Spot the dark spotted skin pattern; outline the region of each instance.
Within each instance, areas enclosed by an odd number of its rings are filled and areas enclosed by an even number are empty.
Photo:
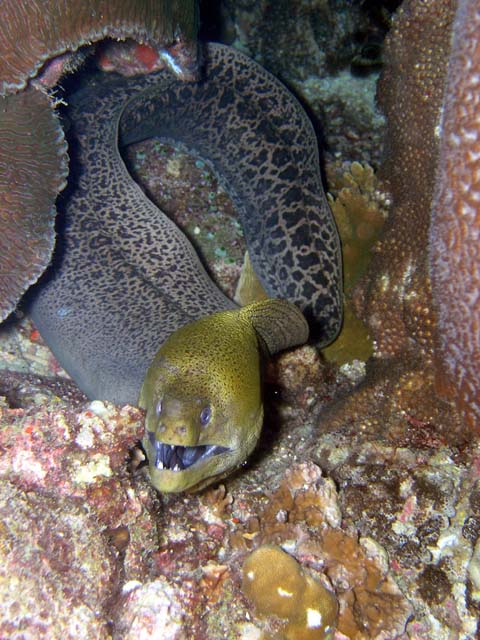
[[[341,325],[341,252],[336,228],[325,198],[319,173],[317,143],[312,126],[298,102],[277,80],[246,56],[229,47],[213,44],[206,46],[204,76],[199,82],[183,83],[167,71],[134,78],[108,77],[92,81],[72,96],[68,114],[73,144],[71,185],[64,198],[63,219],[59,226],[61,241],[51,272],[34,294],[31,309],[32,318],[60,362],[90,397],[135,404],[147,367],[163,341],[179,327],[194,319],[235,306],[214,286],[186,237],[145,195],[129,175],[117,147],[154,136],[180,144],[210,163],[232,198],[244,230],[253,265],[269,295],[287,299],[299,305],[325,345],[335,337]]]

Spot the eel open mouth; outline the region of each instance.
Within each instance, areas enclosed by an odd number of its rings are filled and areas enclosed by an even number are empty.
[[[148,431],[148,435],[149,441],[155,454],[155,467],[160,470],[182,471],[201,461],[204,461],[216,455],[229,451],[229,448],[217,445],[207,445],[187,446],[173,445],[161,442],[157,440],[153,432]]]

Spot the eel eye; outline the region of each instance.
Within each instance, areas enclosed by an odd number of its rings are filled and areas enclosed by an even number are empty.
[[[162,411],[162,401],[160,398],[157,403],[155,407],[155,413],[158,418],[161,415]]]
[[[202,410],[200,414],[200,421],[202,425],[202,426],[206,426],[209,422],[211,418],[212,414],[212,412],[210,406],[205,406]]]

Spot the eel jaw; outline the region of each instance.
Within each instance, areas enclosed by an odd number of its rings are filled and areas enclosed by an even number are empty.
[[[234,451],[228,447],[211,444],[207,445],[185,446],[168,444],[158,440],[153,432],[147,430],[147,437],[145,442],[150,464],[150,474],[152,482],[158,491],[167,492],[188,490],[198,484],[206,485],[214,481],[218,471],[231,466],[224,458],[230,459]]]
[[[188,446],[172,445],[158,441],[153,433],[149,432],[149,440],[155,455],[154,465],[159,470],[167,469],[176,472],[184,470],[195,464],[203,462],[215,455],[230,451],[230,449],[219,445],[204,445]]]

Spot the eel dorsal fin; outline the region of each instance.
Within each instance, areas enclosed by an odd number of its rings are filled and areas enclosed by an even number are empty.
[[[240,314],[248,318],[265,345],[270,355],[274,354],[286,349],[303,344],[308,340],[309,332],[309,326],[304,316],[295,304],[281,299],[267,299],[247,306],[241,309]]]

